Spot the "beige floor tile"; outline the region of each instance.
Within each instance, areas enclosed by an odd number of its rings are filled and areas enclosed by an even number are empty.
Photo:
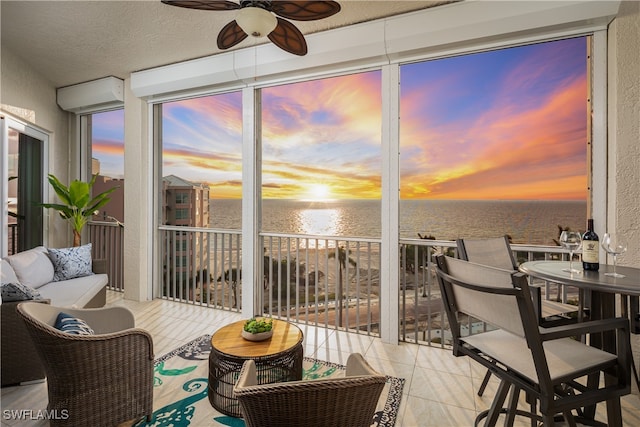
[[[322,346],[331,350],[336,351],[350,353],[358,353],[365,354],[375,339],[374,337],[359,334],[349,333],[341,331],[333,331]]]
[[[410,344],[400,343],[399,345],[383,343],[380,339],[375,339],[367,351],[366,356],[395,362],[413,365],[416,363],[416,357],[418,353],[418,346]]]
[[[470,361],[468,357],[457,357],[453,356],[452,351],[447,349],[434,348],[425,346],[415,346],[418,347],[417,351],[416,366],[430,369],[441,372],[467,376],[471,375]]]
[[[475,410],[475,401],[473,395],[473,385],[471,379],[467,376],[451,374],[443,375],[441,372],[426,368],[416,366],[413,375],[410,387],[409,395],[411,396],[434,401],[441,403],[471,410]]]
[[[347,360],[351,352],[341,351],[330,349],[323,347],[319,347],[314,357],[318,359],[342,365],[346,365]]]
[[[474,410],[447,405],[442,403],[413,396],[403,396],[404,404],[401,405],[402,413],[396,424],[397,426],[410,427],[451,427],[472,426],[476,415]]]
[[[407,364],[376,358],[365,354],[365,358],[370,365],[377,371],[386,375],[392,376],[405,379],[405,383],[403,389],[403,394],[408,394],[410,389],[413,372],[416,367],[412,364]]]

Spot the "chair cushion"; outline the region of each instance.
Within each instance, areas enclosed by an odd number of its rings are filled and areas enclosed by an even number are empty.
[[[29,300],[38,300],[42,298],[39,292],[35,289],[20,283],[0,283],[1,294],[1,298],[3,302],[9,302]]]
[[[92,269],[92,265],[91,252],[92,244],[90,243],[83,246],[59,249],[49,248],[48,253],[55,270],[54,272],[53,281],[69,280],[74,278],[87,276],[93,274]]]
[[[36,289],[53,280],[54,272],[53,264],[47,254],[47,250],[42,245],[7,257],[6,259],[13,269],[20,283]]]
[[[546,355],[550,376],[553,382],[572,376],[572,374],[598,366],[614,360],[617,356],[587,345],[569,338],[543,342],[543,347]],[[488,332],[474,335],[463,338],[463,341],[480,350],[485,354],[500,362],[537,383],[538,379],[531,352],[527,345],[525,339],[503,330],[495,330]]]
[[[83,320],[66,313],[60,312],[56,320],[54,327],[59,330],[66,333],[78,335],[94,335],[93,329]]]

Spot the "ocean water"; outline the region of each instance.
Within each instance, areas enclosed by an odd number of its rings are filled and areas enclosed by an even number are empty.
[[[451,240],[461,237],[473,238],[493,237],[507,234],[511,236],[514,243],[551,245],[558,236],[558,226],[569,227],[574,230],[584,231],[586,223],[586,201],[505,201],[483,200],[402,200],[400,204],[400,236],[404,238],[417,238],[418,234],[429,235],[442,240]],[[340,200],[324,202],[315,202],[295,200],[272,200],[263,201],[263,232],[348,237],[366,237],[379,238],[381,227],[381,204],[379,200]],[[210,203],[210,224],[212,228],[240,229],[242,202],[236,199],[212,199]]]

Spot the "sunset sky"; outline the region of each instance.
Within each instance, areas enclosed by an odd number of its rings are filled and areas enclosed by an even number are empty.
[[[587,114],[586,39],[579,38],[405,65],[401,67],[400,149],[401,199],[556,199],[585,200],[587,192],[586,163]],[[263,197],[268,198],[313,199],[351,198],[379,198],[381,193],[381,106],[380,71],[363,73],[263,89]],[[192,181],[209,183],[212,198],[241,198],[241,150],[242,128],[241,94],[237,92],[163,104],[163,175],[174,174]],[[93,156],[101,160],[102,175],[122,177],[123,115],[121,111],[94,115]]]

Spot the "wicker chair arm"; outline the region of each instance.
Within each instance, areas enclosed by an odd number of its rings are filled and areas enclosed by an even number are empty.
[[[356,427],[371,426],[377,402],[386,382],[386,377],[382,375],[364,375],[327,379],[321,379],[305,381],[295,381],[255,385],[248,385],[256,382],[255,375],[255,364],[253,360],[249,360],[244,363],[239,380],[234,389],[234,393],[241,406],[246,425],[250,427],[280,426],[297,427],[323,427],[333,425]]]
[[[108,270],[107,259],[93,259],[92,262],[92,271],[97,274],[107,274]]]

